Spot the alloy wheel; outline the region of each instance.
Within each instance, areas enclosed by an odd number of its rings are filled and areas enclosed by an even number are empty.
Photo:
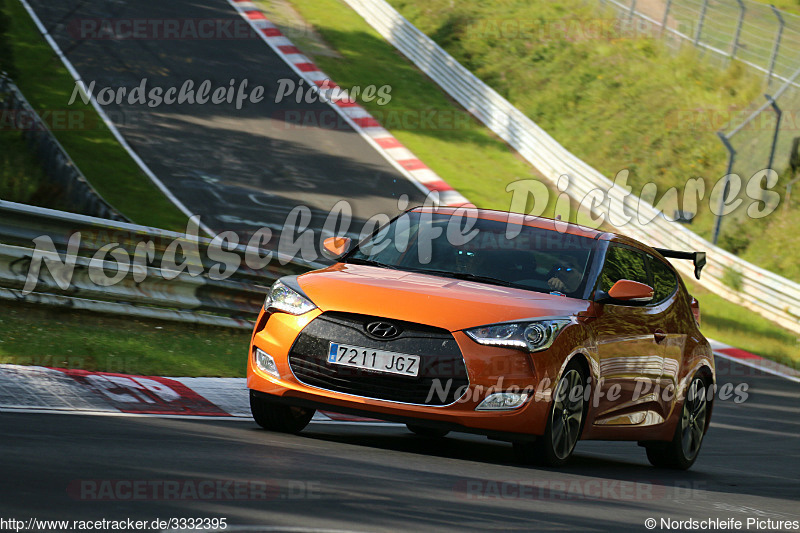
[[[551,434],[553,449],[559,459],[566,459],[571,453],[579,438],[584,414],[583,379],[580,373],[575,369],[569,369],[561,379],[557,388],[551,418],[551,424],[552,430]]]

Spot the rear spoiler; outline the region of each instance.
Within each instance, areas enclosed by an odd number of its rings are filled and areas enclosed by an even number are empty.
[[[700,279],[701,270],[706,264],[706,252],[688,252],[657,248],[653,248],[663,256],[667,258],[671,258],[688,260],[692,260],[694,265],[694,273],[696,278]]]

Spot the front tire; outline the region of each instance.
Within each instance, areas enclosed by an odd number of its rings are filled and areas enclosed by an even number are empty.
[[[581,435],[586,416],[587,404],[585,397],[587,377],[581,366],[573,361],[566,368],[556,387],[544,435],[540,436],[533,443],[525,442],[514,442],[514,449],[519,459],[526,463],[531,463],[546,466],[561,466],[568,462]]]
[[[708,397],[708,384],[702,376],[695,375],[689,387],[672,441],[664,443],[649,443],[645,445],[649,462],[655,467],[686,470],[692,466],[699,454],[708,421],[710,407]]]
[[[283,405],[258,396],[251,389],[250,394],[250,404],[252,416],[258,425],[267,430],[285,433],[297,434],[305,428],[315,413],[315,409],[309,409],[298,407]]]

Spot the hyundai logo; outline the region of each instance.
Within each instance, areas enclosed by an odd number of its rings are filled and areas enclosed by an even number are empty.
[[[398,336],[401,331],[398,327],[390,323],[377,321],[370,323],[366,326],[366,331],[373,336],[380,339],[390,339]]]

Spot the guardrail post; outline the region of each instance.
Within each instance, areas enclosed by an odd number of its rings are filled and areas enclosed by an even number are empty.
[[[740,7],[740,12],[737,23],[731,54],[731,59],[735,58],[739,45],[739,39],[740,37],[746,10],[743,0],[737,0]]]
[[[729,157],[727,169],[725,176],[725,181],[722,194],[719,200],[718,207],[718,214],[716,216],[713,233],[712,243],[716,246],[721,228],[722,213],[727,195],[730,187],[730,181],[729,176],[732,171],[736,153],[728,138],[721,132],[716,132],[729,153]]]
[[[668,19],[672,4],[672,0],[667,0],[665,7],[664,15],[663,15],[660,33],[662,36],[666,28],[668,23]]]
[[[777,18],[779,23],[778,31],[771,56],[769,69],[767,76],[767,85],[771,84],[773,74],[777,56],[780,46],[785,23],[778,9],[771,5],[773,12]]]
[[[636,9],[637,0],[632,0],[629,12],[629,20],[632,20],[635,13]]]
[[[787,184],[784,199],[784,213],[788,211],[791,192],[794,184],[800,179],[800,175],[798,175],[798,170],[800,170],[800,136],[793,138],[793,141],[790,156],[790,167],[793,179]]]
[[[780,126],[782,117],[782,111],[773,97],[765,93],[765,97],[766,97],[777,116],[775,130],[773,136],[772,144],[767,167],[771,169],[773,165],[775,152],[778,139]]]
[[[695,34],[694,43],[695,46],[698,46],[702,31],[707,11],[708,5],[708,0],[703,0],[701,8],[701,11],[697,29]]]

